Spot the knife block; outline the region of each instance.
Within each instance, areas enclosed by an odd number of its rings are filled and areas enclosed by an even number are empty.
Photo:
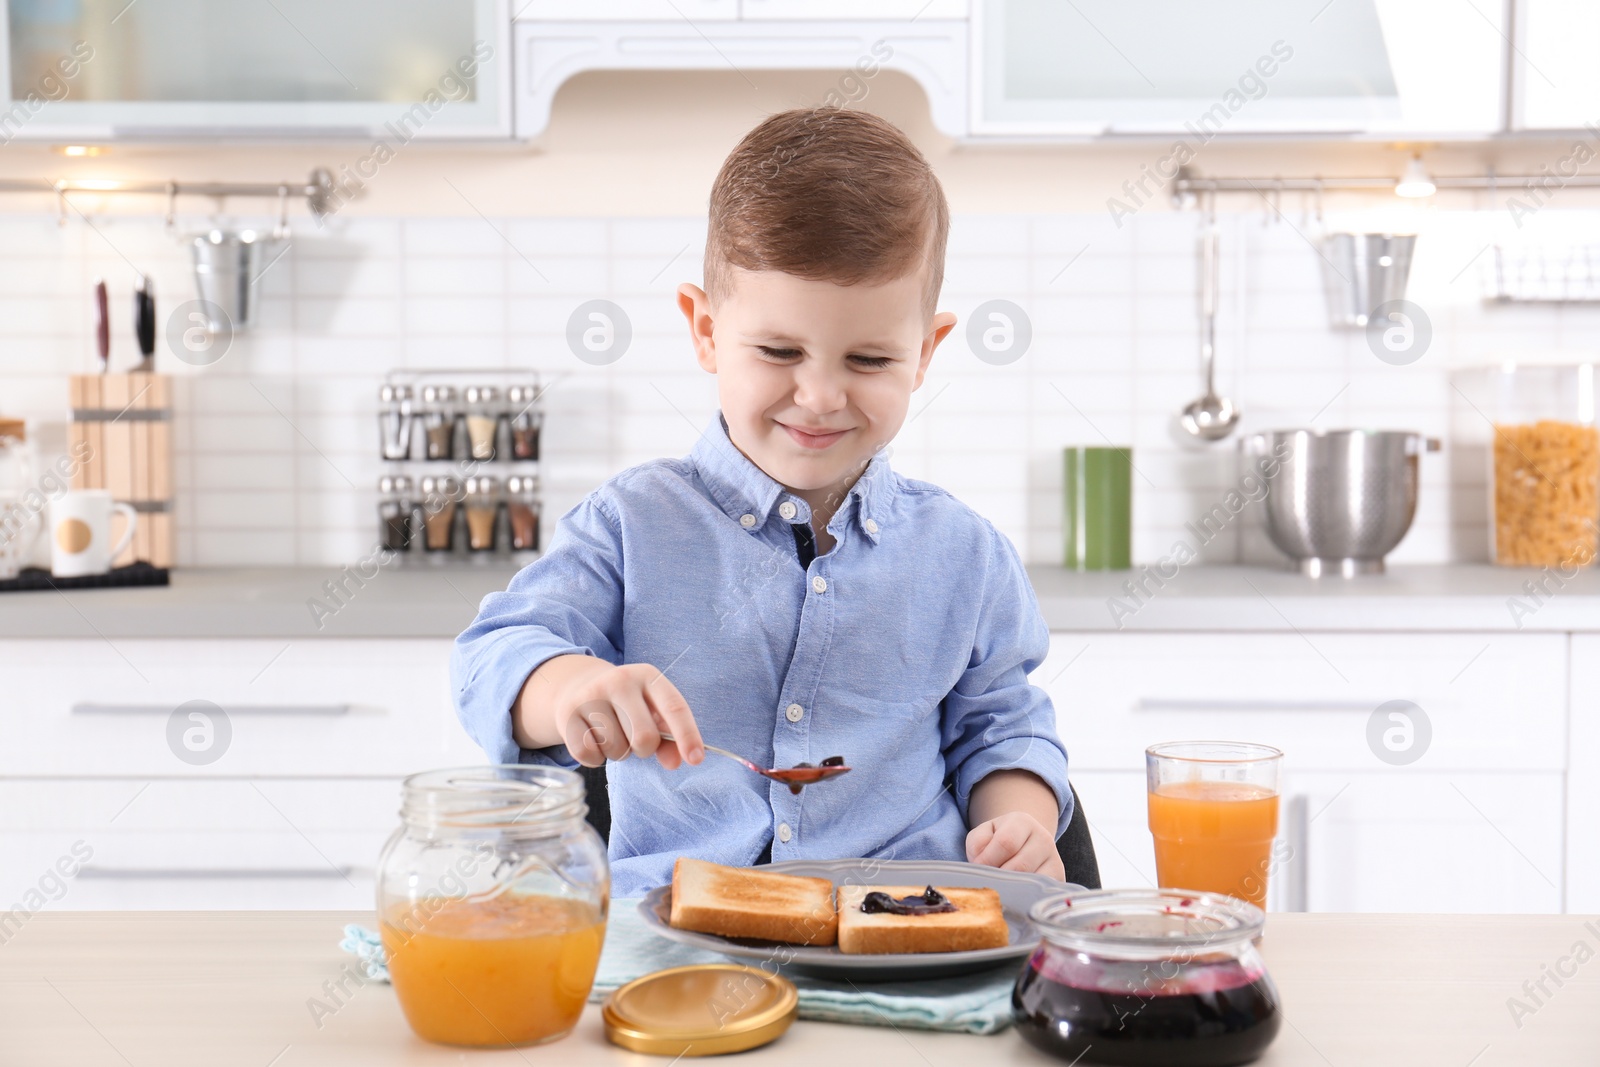
[[[108,489],[113,499],[131,504],[140,517],[133,541],[113,562],[113,566],[123,566],[139,560],[164,569],[173,565],[171,431],[171,384],[169,376],[150,373],[73,375],[70,381],[71,419],[69,439],[72,456],[81,457],[72,481],[72,489]]]

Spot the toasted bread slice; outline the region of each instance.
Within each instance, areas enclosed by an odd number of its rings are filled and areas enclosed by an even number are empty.
[[[838,919],[833,900],[833,884],[829,879],[788,875],[720,865],[682,856],[675,861],[669,922],[672,927],[731,937],[751,938],[814,946],[833,945],[837,939]]]
[[[1009,933],[998,892],[991,888],[935,887],[958,908],[954,912],[908,915],[863,912],[859,907],[868,892],[882,891],[897,899],[923,892],[925,886],[850,886],[838,887],[838,942],[841,953],[852,954],[947,952],[1003,947],[1009,944]]]

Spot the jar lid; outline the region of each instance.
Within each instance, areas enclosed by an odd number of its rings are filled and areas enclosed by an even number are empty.
[[[1266,920],[1263,911],[1248,902],[1223,894],[1175,889],[1136,888],[1070,892],[1041,899],[1030,908],[1029,917],[1048,941],[1070,949],[1103,955],[1127,954],[1158,959],[1179,950],[1226,947],[1259,936]]]
[[[422,398],[425,402],[444,402],[453,401],[455,396],[455,388],[449,385],[427,385],[423,387]]]
[[[750,966],[718,963],[676,967],[644,975],[616,989],[605,1000],[602,1011],[606,1035],[611,1042],[633,1051],[664,1056],[711,1055],[742,1051],[768,1044],[783,1034],[795,1019],[798,1009],[798,989],[787,979]]]
[[[478,495],[493,494],[498,486],[496,478],[491,475],[469,476],[465,481],[465,492],[470,495]]]

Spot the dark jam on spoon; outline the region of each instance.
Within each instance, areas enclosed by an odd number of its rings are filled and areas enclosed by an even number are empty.
[[[793,794],[800,794],[805,784],[812,784],[835,776],[848,770],[842,756],[831,756],[824,759],[819,767],[804,761],[791,769],[772,772],[776,776],[780,776]]]
[[[915,894],[896,899],[881,891],[874,891],[866,894],[859,909],[865,913],[890,913],[900,915],[917,915],[957,911],[957,907],[944,895],[930,885],[920,894]]]

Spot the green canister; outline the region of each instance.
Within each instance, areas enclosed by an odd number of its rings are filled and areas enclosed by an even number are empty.
[[[1074,447],[1064,449],[1064,567],[1079,571],[1125,569],[1131,566],[1131,449],[1111,447]]]

